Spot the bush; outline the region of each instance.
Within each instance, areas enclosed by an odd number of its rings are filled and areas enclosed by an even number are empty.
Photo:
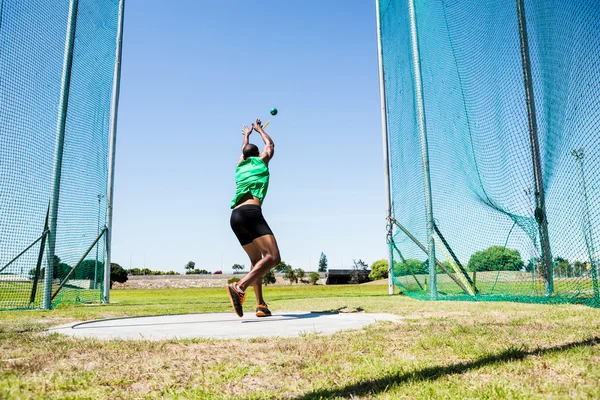
[[[378,280],[388,278],[388,260],[384,259],[380,259],[382,260],[375,261],[371,266],[371,271],[369,275],[369,278],[373,280]]]
[[[292,269],[293,268],[289,265],[287,265],[284,271],[284,279],[289,281],[291,283],[290,284],[299,282],[298,281],[298,278],[296,274],[296,271]]]
[[[186,275],[203,274],[210,274],[212,273],[204,269],[197,270],[195,269],[193,270],[188,270],[186,271]]]
[[[270,269],[262,278],[262,282],[265,286],[276,283],[276,278],[273,269]]]
[[[116,282],[121,283],[125,283],[128,279],[128,275],[126,270],[122,268],[119,264],[113,263],[110,264],[111,267],[110,274],[110,287],[112,290],[113,283]]]
[[[491,246],[488,249],[474,253],[471,257],[468,263],[468,269],[471,271],[519,271],[524,268],[524,263],[518,250],[506,248],[502,246]]]
[[[231,277],[233,278],[229,278],[227,282],[228,283],[232,283],[241,281],[240,280],[240,278],[236,277]]]
[[[290,266],[283,261],[279,261],[281,262],[276,266],[273,268],[275,272],[282,273],[284,272],[289,268],[287,267],[291,268],[291,266]]]
[[[309,282],[314,285],[318,282],[320,278],[320,274],[316,272],[310,272],[309,275]]]
[[[402,276],[414,274],[428,274],[428,263],[415,259],[406,259],[404,263],[400,262],[394,262],[393,269],[394,276]]]

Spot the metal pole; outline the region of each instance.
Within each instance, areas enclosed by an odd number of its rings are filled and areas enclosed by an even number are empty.
[[[95,265],[94,270],[94,274],[93,289],[97,289],[98,276],[97,278],[98,272],[98,264],[99,250],[99,246],[97,246],[96,249]],[[100,230],[100,214],[101,198],[104,196],[100,194],[97,195],[98,199],[98,203],[97,224],[97,231],[99,234]]]
[[[394,295],[393,272],[393,251],[391,246],[392,234],[392,224],[388,221],[392,214],[391,199],[390,171],[388,125],[387,118],[387,108],[385,86],[385,79],[383,63],[383,54],[381,32],[381,20],[379,4],[379,0],[375,0],[376,6],[378,59],[379,67],[380,93],[381,116],[382,126],[383,154],[385,183],[386,201],[386,211],[388,219],[387,228],[387,236],[386,240],[388,244],[388,295]]]
[[[415,6],[414,0],[408,0],[410,22],[412,53],[412,58],[414,78],[415,104],[416,108],[418,128],[420,137],[422,162],[424,181],[426,213],[426,225],[428,246],[430,293],[431,300],[438,300],[437,283],[435,249],[433,234],[434,230],[433,210],[429,159],[425,112],[421,71],[420,54],[417,30]]]
[[[57,219],[58,213],[64,142],[69,96],[73,54],[77,18],[78,0],[70,0],[69,7],[63,66],[61,85],[61,92],[58,107],[58,119],[57,123],[51,198],[50,202],[48,242],[47,267],[45,271],[43,299],[42,307],[45,309],[51,309],[52,284],[53,278],[55,252]]]
[[[588,198],[583,164],[584,154],[584,149],[580,148],[572,151],[572,154],[575,158],[578,165],[580,180],[580,192],[583,199],[584,212],[583,217],[583,227],[586,244],[590,259],[591,274],[594,297],[597,302],[600,297],[600,290],[598,284],[596,256],[592,229],[591,228],[591,223]]]
[[[108,180],[107,203],[106,225],[107,229],[106,234],[106,255],[104,269],[104,278],[103,303],[109,303],[110,299],[110,280],[111,258],[112,221],[113,211],[114,185],[115,158],[116,150],[117,126],[121,71],[122,47],[125,0],[119,0],[117,36],[116,39],[116,53],[111,104],[111,119],[109,139],[108,166]]]
[[[545,206],[545,198],[538,137],[537,132],[537,125],[535,103],[531,69],[527,30],[526,23],[526,15],[524,5],[524,0],[517,0],[517,7],[519,32],[523,74],[528,117],[528,122],[535,186],[536,208],[534,214],[539,227],[543,269],[545,284],[545,292],[546,296],[552,295],[554,290],[553,285],[553,268]]]

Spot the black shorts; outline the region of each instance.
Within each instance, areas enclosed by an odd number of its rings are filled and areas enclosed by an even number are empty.
[[[244,246],[252,242],[253,240],[262,236],[273,234],[262,214],[261,206],[255,205],[244,205],[233,210],[230,219],[230,224],[232,229],[242,246]]]

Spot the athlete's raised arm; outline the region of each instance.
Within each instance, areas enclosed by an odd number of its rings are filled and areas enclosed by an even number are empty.
[[[265,146],[260,156],[267,164],[274,155],[274,143],[270,136],[265,132],[262,126],[260,119],[257,119],[255,123],[252,124],[252,129],[260,134],[265,144]]]
[[[241,147],[242,149],[242,153],[239,159],[238,160],[237,164],[244,160],[244,156],[243,152],[245,147],[249,144],[249,139],[250,135],[252,132],[253,128],[246,127],[248,126],[244,124],[242,129],[242,133],[244,136]]]

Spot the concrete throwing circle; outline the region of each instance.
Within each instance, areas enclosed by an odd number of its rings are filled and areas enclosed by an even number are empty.
[[[48,333],[58,333],[80,338],[92,338],[110,340],[118,339],[125,340],[160,340],[201,338],[226,339],[268,337],[292,337],[310,333],[330,334],[343,330],[358,329],[379,321],[398,321],[400,317],[388,314],[342,313],[326,312],[281,312],[265,318],[258,318],[253,314],[238,318],[234,313],[203,313],[119,318],[73,323],[51,328]]]

